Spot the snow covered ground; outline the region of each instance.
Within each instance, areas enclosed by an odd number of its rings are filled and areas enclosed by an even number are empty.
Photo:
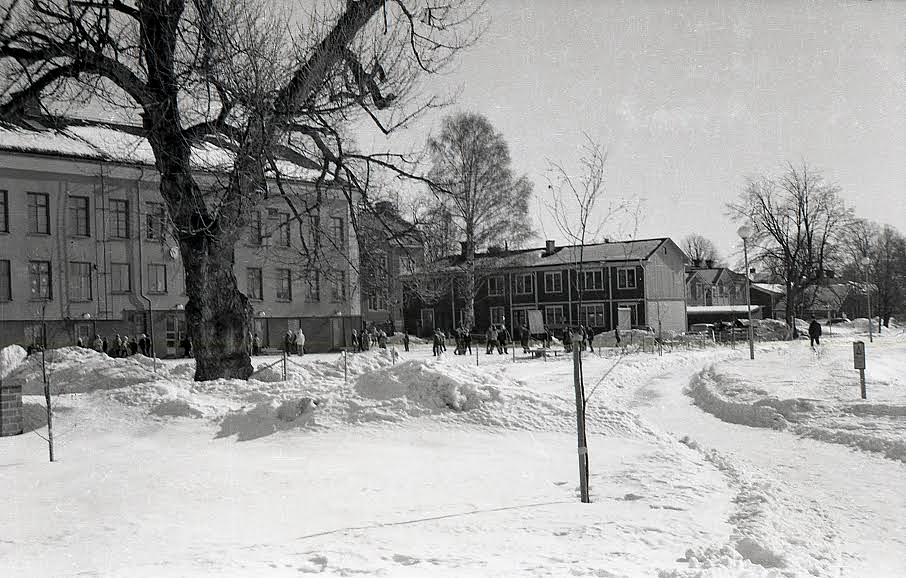
[[[903,537],[905,463],[811,438],[807,428],[827,427],[830,414],[862,435],[903,444],[904,432],[890,424],[902,419],[902,355],[906,340],[885,336],[869,348],[869,401],[859,402],[857,386],[833,384],[844,372],[849,337],[828,338],[823,355],[815,358],[802,342],[761,345],[752,363],[745,348],[674,352],[663,355],[609,351],[585,357],[592,504],[579,504],[571,360],[562,357],[545,361],[494,355],[430,357],[430,346],[417,345],[411,352],[291,356],[284,382],[279,358],[255,358],[259,371],[251,381],[192,382],[192,360],[152,361],[141,356],[114,360],[85,349],[65,348],[50,355],[57,462],[47,463],[41,371],[35,355],[3,379],[24,384],[27,434],[0,439],[0,484],[14,500],[12,510],[0,510],[0,567],[25,576],[285,576],[314,573],[330,576],[853,576],[906,574]],[[785,426],[776,430],[735,425],[725,406],[771,407]],[[850,465],[874,476],[871,501],[847,503],[839,498]],[[805,481],[805,475],[836,459],[840,475]],[[796,364],[809,390],[781,379]],[[878,435],[872,424],[880,420],[888,426]]]

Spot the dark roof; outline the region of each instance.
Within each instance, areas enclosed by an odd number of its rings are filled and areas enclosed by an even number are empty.
[[[491,269],[525,268],[568,265],[578,263],[580,256],[583,263],[642,261],[647,260],[669,238],[656,238],[652,239],[635,240],[601,243],[585,245],[584,251],[580,251],[580,246],[574,245],[555,248],[553,253],[548,254],[545,247],[513,250],[492,251],[481,253],[476,253],[475,257],[481,267]],[[456,267],[464,262],[464,255],[458,254],[442,259],[448,267]]]

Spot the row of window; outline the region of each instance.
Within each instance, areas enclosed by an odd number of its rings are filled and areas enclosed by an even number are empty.
[[[95,295],[94,278],[94,264],[89,262],[77,262],[73,261],[68,263],[68,293],[70,301],[92,301]],[[51,261],[29,261],[28,268],[30,298],[36,300],[53,300],[53,282]],[[111,263],[108,272],[110,285],[108,290],[114,294],[130,293],[132,289],[131,263]],[[148,293],[161,294],[167,293],[167,266],[163,264],[147,264]],[[7,260],[0,260],[0,301],[12,300],[11,262]]]
[[[585,291],[600,291],[604,289],[604,272],[599,269],[590,271],[583,271],[579,278],[579,289]],[[514,275],[514,295],[533,295],[534,281],[534,273],[522,273]],[[633,289],[637,288],[636,279],[636,267],[624,267],[616,269],[617,283],[617,289]],[[543,274],[543,278],[545,293],[550,294],[563,292],[563,271],[548,271]],[[488,296],[501,296],[505,294],[506,282],[504,276],[500,275],[487,278]]]
[[[255,211],[251,213],[248,229],[247,242],[252,245],[263,245],[271,238],[278,246],[287,247],[291,246],[291,228],[290,213],[271,208],[267,210],[267,220],[265,222],[262,211]],[[328,232],[333,243],[338,247],[345,247],[346,237],[345,220],[341,217],[330,217]],[[316,232],[321,230],[320,216],[314,215],[311,219],[311,231]],[[313,243],[316,239],[309,240]]]
[[[50,194],[29,191],[26,195],[26,229],[29,234],[51,235],[51,211]],[[94,234],[92,227],[90,196],[67,195],[67,219],[66,228],[68,235],[76,237],[90,237]],[[109,199],[106,220],[106,237],[116,239],[127,239],[132,237],[130,213],[130,202],[125,199]],[[148,202],[144,216],[145,238],[151,240],[164,238],[168,225],[164,203]],[[0,189],[0,233],[10,233],[10,199],[8,191]]]
[[[264,299],[264,277],[262,268],[249,267],[246,274],[246,295],[252,300],[260,301]],[[293,300],[292,281],[292,271],[288,269],[275,269],[275,300],[289,302]],[[326,274],[330,289],[330,299],[334,302],[345,302],[347,298],[347,280],[345,271],[336,270]],[[305,275],[306,291],[306,300],[316,302],[321,300],[321,272],[311,272]]]
[[[605,327],[605,312],[608,305],[602,304],[587,304],[582,306],[581,314],[577,323],[590,327]],[[544,324],[552,327],[563,325],[566,321],[563,305],[551,305],[543,307]],[[505,308],[501,306],[496,306],[489,309],[491,323],[497,324],[505,322]],[[515,322],[517,326],[527,323],[525,309],[518,309],[513,311],[516,317]],[[637,305],[633,303],[619,306],[630,308],[633,321],[635,323]]]

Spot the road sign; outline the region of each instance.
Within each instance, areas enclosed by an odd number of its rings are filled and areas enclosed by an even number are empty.
[[[865,356],[865,346],[864,342],[860,341],[854,341],[853,344],[853,349],[854,369],[866,369]]]

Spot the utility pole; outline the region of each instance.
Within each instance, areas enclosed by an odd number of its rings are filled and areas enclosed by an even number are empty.
[[[585,407],[584,388],[582,380],[581,352],[579,347],[573,347],[574,381],[576,401],[578,455],[581,499],[581,503],[590,503],[589,495],[588,472],[588,455],[585,426]],[[572,343],[577,343],[574,339]]]

